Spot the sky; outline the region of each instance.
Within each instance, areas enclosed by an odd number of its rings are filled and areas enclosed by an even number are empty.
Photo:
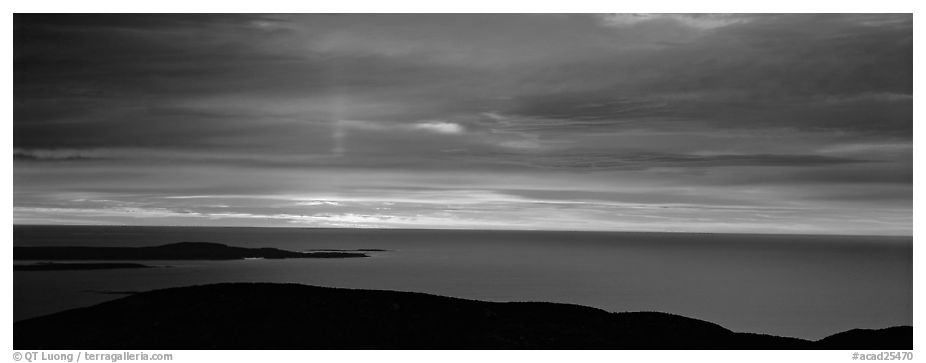
[[[14,15],[13,213],[16,224],[59,224],[579,230],[753,233],[912,235],[913,23],[911,14],[313,14]]]

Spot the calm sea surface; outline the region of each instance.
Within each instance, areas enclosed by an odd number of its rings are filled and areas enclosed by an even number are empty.
[[[662,311],[710,321],[733,330],[815,339],[853,328],[879,328],[896,325],[912,325],[912,237],[570,232],[243,228],[45,226],[14,226],[15,246],[146,246],[185,241],[206,241],[246,247],[273,247],[291,250],[376,248],[390,251],[372,253],[373,258],[218,261],[148,261],[142,263],[172,267],[151,269],[82,271],[14,271],[14,318],[18,320],[122,297],[112,292],[140,291],[169,287],[233,281],[292,282],[324,286],[412,291],[491,301],[547,301],[580,304],[612,311]]]

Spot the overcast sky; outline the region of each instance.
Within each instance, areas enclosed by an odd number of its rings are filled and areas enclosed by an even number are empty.
[[[608,230],[783,233],[912,234],[912,15],[564,15],[14,15],[14,211],[15,223]]]

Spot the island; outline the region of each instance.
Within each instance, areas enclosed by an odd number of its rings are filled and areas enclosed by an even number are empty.
[[[714,323],[660,312],[613,312],[577,305],[537,302],[487,302],[409,292],[332,288],[293,284],[259,283],[225,283],[147,291],[93,306],[71,310],[13,323],[14,350],[81,349],[465,349],[810,349],[909,350],[913,348],[912,326],[901,326],[875,330],[854,329],[816,341],[749,333],[734,332]]]
[[[230,246],[224,244],[208,242],[178,242],[159,246],[145,247],[76,247],[72,246],[52,247],[26,247],[22,246],[14,247],[13,256],[14,260],[228,260],[258,258],[269,259],[302,258],[352,258],[369,257],[366,253],[358,252],[335,251],[313,252],[298,252],[272,248],[250,248]]]
[[[389,252],[389,250],[383,249],[364,248],[362,249],[310,249],[305,251],[314,252]]]

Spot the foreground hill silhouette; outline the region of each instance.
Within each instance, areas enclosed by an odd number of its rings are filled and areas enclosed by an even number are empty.
[[[815,342],[800,339],[734,332],[712,323],[670,314],[650,312],[614,313],[577,305],[529,302],[502,303],[477,301],[406,292],[328,288],[293,284],[232,283],[166,289],[141,293],[97,305],[26,320],[14,324],[14,349],[478,349],[859,349],[912,349],[912,326],[869,331],[852,330]]]
[[[312,252],[297,252],[271,248],[247,248],[230,246],[218,243],[204,242],[181,242],[164,245],[148,247],[14,247],[14,260],[225,260],[251,258],[279,259],[286,258],[337,258],[368,257],[366,253],[358,252],[336,251]]]

